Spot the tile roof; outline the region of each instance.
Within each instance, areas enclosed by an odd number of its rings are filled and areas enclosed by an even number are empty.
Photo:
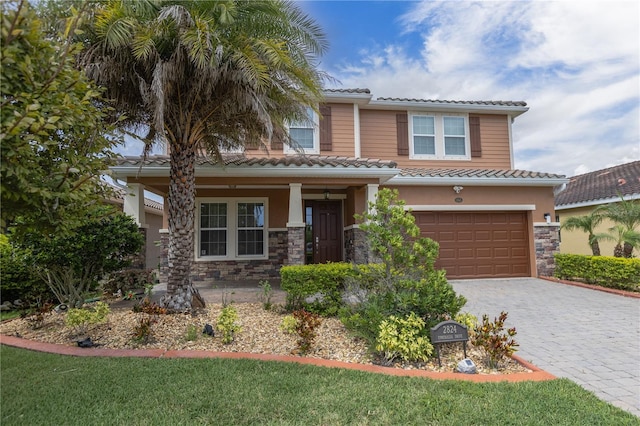
[[[452,104],[459,105],[472,105],[495,106],[520,107],[525,107],[527,106],[526,102],[522,101],[469,101],[447,100],[430,100],[426,99],[404,98],[399,98],[379,97],[375,100],[382,101],[407,102],[426,103]]]
[[[332,93],[343,93],[347,94],[351,93],[356,94],[369,94],[371,93],[369,89],[363,88],[348,88],[344,89],[324,89],[325,92]]]
[[[317,167],[368,168],[391,169],[396,167],[396,163],[392,161],[376,159],[335,156],[305,155],[292,155],[279,158],[273,157],[247,157],[243,154],[224,154],[222,157],[222,165],[226,167],[230,166],[253,167],[265,166],[282,167]],[[117,161],[118,166],[169,166],[170,162],[170,156],[158,155],[160,156],[150,156],[143,162],[140,156],[130,157],[123,157]],[[214,166],[219,165],[215,159],[201,156],[197,158],[196,166]]]
[[[523,178],[530,179],[561,179],[565,177],[562,175],[522,170],[479,169],[455,169],[435,168],[431,169],[415,168],[403,168],[399,176],[412,177],[452,178],[475,178],[479,179],[486,178],[495,178],[514,179]]]
[[[592,172],[572,177],[564,190],[558,193],[555,198],[555,202],[556,206],[562,206],[576,204],[593,202],[595,205],[599,201],[609,200],[617,198],[621,195],[636,195],[640,196],[640,161],[628,163]]]

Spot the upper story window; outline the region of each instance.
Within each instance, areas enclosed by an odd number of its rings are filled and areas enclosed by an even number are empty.
[[[198,224],[196,257],[200,259],[224,260],[235,259],[265,259],[268,253],[267,244],[266,213],[267,199],[233,199],[204,199],[198,202],[199,217]]]
[[[295,121],[289,124],[289,134],[292,140],[296,144],[291,146],[285,144],[285,153],[297,153],[302,150],[307,154],[317,154],[320,152],[319,119],[318,114],[314,112],[310,107],[306,109],[308,118],[307,120]]]
[[[467,115],[431,113],[427,114],[411,113],[409,123],[409,140],[410,158],[417,159],[470,159],[469,124]]]

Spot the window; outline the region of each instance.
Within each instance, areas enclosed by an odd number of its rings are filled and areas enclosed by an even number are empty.
[[[319,153],[319,120],[318,116],[311,108],[307,108],[307,112],[308,120],[298,121],[290,123],[289,128],[289,133],[290,137],[295,144],[285,146],[285,153],[297,153],[301,150],[308,154],[315,154]]]
[[[464,115],[422,114],[411,114],[410,127],[410,157],[416,159],[469,159],[469,142],[468,117]]]
[[[197,234],[198,238],[197,247],[197,258],[204,259],[212,258],[217,259],[265,258],[267,253],[267,233],[265,228],[266,218],[266,199],[205,199],[199,202],[199,228]]]

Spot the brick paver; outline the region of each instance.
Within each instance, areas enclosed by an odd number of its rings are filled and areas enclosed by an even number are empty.
[[[532,278],[518,278],[516,279],[460,280],[450,281],[456,291],[469,299],[463,310],[477,315],[480,321],[482,314],[488,314],[492,321],[503,310],[508,312],[507,326],[517,328],[516,339],[521,348],[516,354],[554,375],[571,379],[600,398],[628,411],[640,417],[640,299],[634,298]]]

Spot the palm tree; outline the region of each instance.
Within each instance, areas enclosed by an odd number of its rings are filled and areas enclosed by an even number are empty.
[[[580,230],[588,234],[588,242],[594,256],[600,256],[599,240],[606,236],[602,234],[596,234],[595,230],[604,218],[597,208],[589,214],[584,216],[574,216],[567,218],[561,226],[561,229],[565,229],[569,231],[576,230]]]
[[[624,257],[629,258],[631,257],[633,248],[640,247],[640,232],[627,229],[624,225],[618,224],[610,228],[609,229],[610,233],[606,238],[612,241],[616,242],[613,255],[615,257]],[[627,251],[627,246],[629,246],[631,250]]]
[[[601,209],[602,213],[622,228],[617,230],[616,226],[609,230],[614,231],[614,239],[618,241],[622,248],[622,255],[617,257],[624,257],[628,258],[632,257],[634,247],[638,247],[637,235],[640,230],[640,201],[626,200],[620,195],[621,201],[620,202],[608,204]],[[616,236],[622,239],[616,239]]]
[[[116,113],[125,115],[120,122],[125,129],[146,129],[146,154],[151,143],[165,142],[170,152],[170,182],[168,196],[169,252],[168,294],[163,303],[172,309],[187,310],[202,300],[189,279],[194,243],[195,201],[195,178],[194,169],[196,156],[205,152],[218,159],[223,148],[245,146],[266,146],[270,138],[287,136],[287,121],[305,119],[307,105],[317,110],[324,75],[315,68],[315,60],[327,47],[326,39],[320,28],[293,3],[280,0],[106,0],[95,6],[82,35],[85,49],[78,62],[88,75],[106,89],[106,97]]]

